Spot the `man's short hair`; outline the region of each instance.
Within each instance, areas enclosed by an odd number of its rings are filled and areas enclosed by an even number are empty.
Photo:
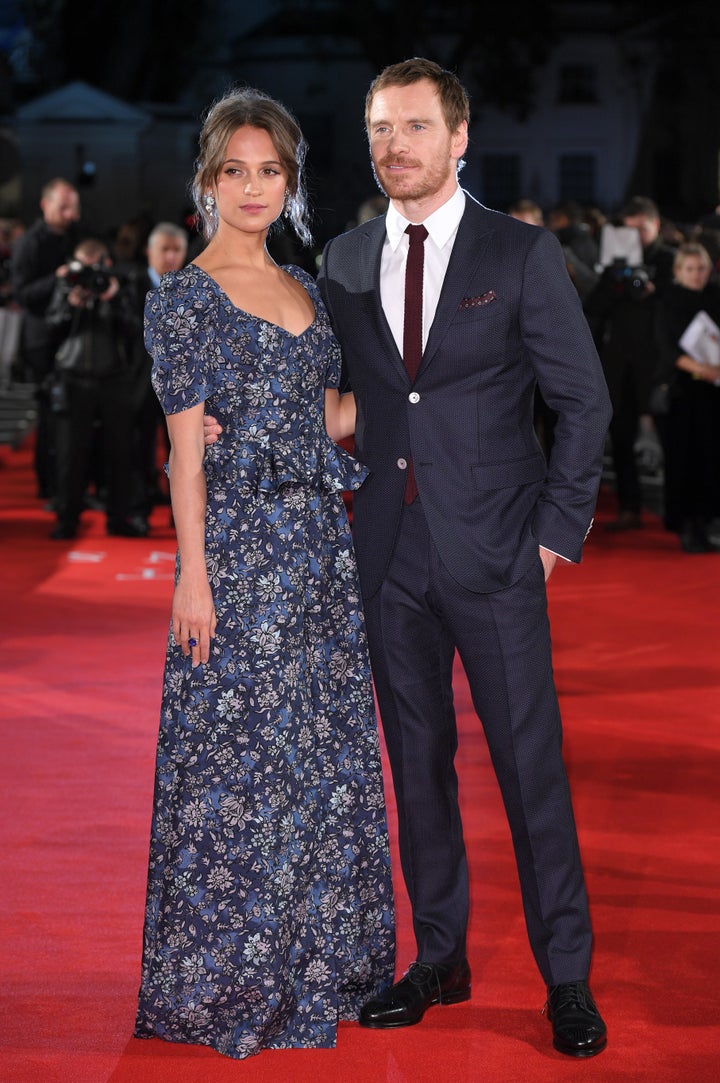
[[[467,93],[457,76],[453,73],[442,68],[435,62],[422,58],[414,58],[388,66],[378,75],[369,88],[366,98],[365,120],[368,131],[371,106],[375,94],[391,86],[408,86],[425,79],[433,83],[439,96],[446,124],[450,132],[456,132],[464,120],[469,123],[469,101]]]
[[[641,216],[651,219],[660,219],[660,214],[659,209],[655,201],[648,197],[642,196],[633,196],[623,208],[621,212],[621,218]]]
[[[75,258],[83,260],[92,263],[96,263],[109,257],[108,247],[104,242],[96,238],[84,238],[76,247],[74,253]]]
[[[57,188],[62,187],[70,188],[73,191],[77,191],[74,185],[63,177],[55,177],[44,184],[41,190],[41,200],[46,199],[53,195]]]
[[[188,241],[188,237],[186,231],[174,223],[170,222],[160,222],[154,226],[147,239],[147,247],[151,246],[159,237],[171,237],[182,242],[187,249]]]

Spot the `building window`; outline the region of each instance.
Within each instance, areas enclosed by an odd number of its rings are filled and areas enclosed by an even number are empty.
[[[559,197],[561,201],[572,200],[584,203],[594,203],[596,199],[596,163],[595,156],[591,154],[581,154],[577,155],[561,155],[559,159]]]
[[[593,65],[585,64],[572,64],[559,67],[558,101],[562,104],[594,104],[598,101],[597,88],[597,70]]]
[[[482,158],[482,182],[483,202],[491,208],[504,210],[524,194],[520,191],[521,185],[521,163],[520,156],[515,154],[484,154]]]

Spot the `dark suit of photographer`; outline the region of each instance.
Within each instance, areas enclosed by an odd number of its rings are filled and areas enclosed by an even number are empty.
[[[134,294],[138,317],[137,331],[133,351],[133,391],[134,409],[133,432],[133,519],[138,522],[147,522],[155,504],[170,502],[166,484],[158,468],[158,436],[162,440],[166,460],[169,455],[169,444],[164,414],[151,383],[152,360],[146,351],[143,336],[143,319],[146,295],[149,291],[157,288],[163,275],[180,269],[187,262],[188,240],[185,230],[171,222],[159,222],[148,236],[146,249],[147,267],[134,268],[127,282]]]
[[[23,311],[20,350],[20,377],[36,385],[37,423],[35,434],[34,462],[39,496],[44,499],[53,498],[55,470],[54,419],[51,411],[47,384],[52,365],[54,341],[44,316],[56,285],[58,269],[66,264],[78,240],[77,225],[80,215],[80,204],[77,189],[61,178],[54,178],[43,187],[40,203],[42,214],[17,241],[11,254],[10,273],[13,296]]]
[[[54,396],[56,415],[57,479],[57,524],[50,537],[61,539],[75,537],[91,468],[95,426],[99,423],[107,493],[107,533],[136,537],[145,534],[129,521],[130,497],[130,476],[129,459],[132,435],[132,389],[128,351],[129,343],[136,332],[137,317],[131,297],[112,274],[106,247],[97,241],[85,241],[75,250],[75,260],[56,287],[47,314],[48,323],[59,330],[61,342],[56,354]]]
[[[607,525],[609,530],[634,530],[641,526],[642,495],[635,448],[641,416],[649,412],[649,401],[658,360],[654,332],[656,307],[671,282],[674,250],[659,240],[660,219],[658,210],[652,200],[636,196],[621,213],[622,224],[638,230],[643,248],[643,264],[639,274],[625,274],[619,266],[606,268],[598,284],[586,300],[584,307],[601,358],[613,409],[613,417],[609,429],[616,480],[618,518]]]

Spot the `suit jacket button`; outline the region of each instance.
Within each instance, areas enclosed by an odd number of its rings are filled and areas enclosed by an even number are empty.
[[[398,468],[402,470],[407,469],[407,460],[404,458],[398,458],[397,463]]]
[[[410,402],[414,404],[418,403],[420,400],[420,394],[414,391],[410,392],[408,397]]]

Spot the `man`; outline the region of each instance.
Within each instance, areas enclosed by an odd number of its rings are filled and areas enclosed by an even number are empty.
[[[54,487],[54,464],[51,405],[45,384],[52,369],[55,337],[44,317],[57,281],[65,273],[65,266],[78,240],[76,226],[80,216],[80,203],[77,190],[63,178],[54,178],[42,188],[40,203],[41,215],[16,241],[11,258],[11,281],[14,298],[24,311],[21,338],[21,357],[26,377],[37,385],[38,414],[35,444],[35,467],[39,495],[43,498],[52,497]]]
[[[568,201],[556,205],[549,211],[547,226],[558,238],[564,249],[568,250],[589,270],[593,271],[599,259],[599,246],[584,218],[584,212],[581,205],[573,201]]]
[[[95,454],[94,437],[101,451],[106,497],[107,533],[124,537],[144,537],[146,532],[130,521],[130,469],[127,453],[132,431],[131,384],[128,349],[135,336],[138,318],[133,298],[114,273],[106,243],[94,238],[86,238],[77,246],[65,277],[59,278],[46,315],[47,322],[57,330],[62,341],[56,353],[55,382],[61,394],[62,408],[56,415],[57,490],[55,499],[57,522],[49,537],[62,541],[76,537],[86,496],[85,491]]]
[[[512,217],[533,225],[540,226],[544,226],[544,218],[542,209],[535,201],[525,198],[517,201],[508,208],[508,214]]]
[[[561,725],[551,665],[545,582],[559,556],[576,561],[591,523],[609,414],[602,370],[557,241],[547,232],[480,206],[457,186],[457,171],[467,145],[468,103],[464,89],[453,75],[421,58],[391,66],[371,85],[365,110],[373,165],[380,186],[391,199],[387,217],[375,219],[330,242],[326,247],[319,282],[338,337],[357,404],[356,451],[372,475],[354,496],[353,522],[375,683],[397,799],[401,861],[412,906],[418,960],[387,993],[362,1007],[360,1022],[367,1027],[392,1028],[416,1024],[432,1004],[451,1004],[469,999],[471,976],[466,956],[468,875],[453,762],[458,738],[452,704],[452,659],[458,649],[481,718],[511,825],[531,948],[547,986],[554,1044],[563,1053],[582,1057],[598,1054],[606,1045],[606,1029],[586,985],[591,953],[591,928],[568,785],[561,754]],[[533,431],[533,400],[536,383],[558,416],[555,449],[547,466]],[[421,357],[417,357],[417,237],[424,248]],[[416,234],[409,254],[408,224],[425,225],[428,237]]]
[[[559,245],[550,234],[483,208],[457,186],[457,168],[467,147],[468,102],[458,79],[426,60],[413,60],[387,68],[370,87],[365,119],[376,178],[391,202],[387,215],[328,243],[319,282],[338,337],[357,404],[356,452],[372,473],[354,499],[353,520],[377,693],[397,797],[402,863],[413,911],[419,958],[399,984],[363,1009],[360,1022],[373,1028],[415,1024],[431,1004],[461,1001],[471,993],[466,950],[468,883],[453,759],[457,740],[451,685],[454,651],[458,649],[482,721],[510,821],[531,945],[546,985],[556,1047],[569,1055],[590,1056],[605,1047],[605,1028],[587,988],[592,931],[561,748],[561,726],[552,675],[544,582],[559,556],[577,561],[593,516],[609,410],[600,365]],[[405,270],[409,223],[425,225],[422,359],[413,380],[403,364]],[[546,465],[532,431],[535,383],[558,418],[551,461]]]
[[[662,303],[663,294],[672,281],[674,250],[659,239],[661,220],[657,205],[650,198],[635,196],[623,209],[620,217],[622,225],[638,230],[642,246],[643,275],[619,275],[616,267],[607,268],[595,288],[585,299],[585,311],[599,349],[613,408],[610,434],[618,514],[606,527],[611,532],[635,530],[642,527],[642,493],[635,447],[642,415],[649,413],[650,397],[659,360],[655,334],[656,306]]]
[[[157,464],[157,439],[159,430],[167,443],[167,431],[163,414],[150,380],[151,361],[144,347],[142,330],[145,298],[148,291],[157,287],[163,274],[181,269],[187,261],[188,237],[185,230],[171,222],[158,222],[149,235],[146,248],[147,267],[132,279],[139,309],[139,335],[135,344],[134,379],[134,399],[133,468],[134,476],[133,521],[147,530],[148,520],[154,505],[169,500],[159,487]]]

